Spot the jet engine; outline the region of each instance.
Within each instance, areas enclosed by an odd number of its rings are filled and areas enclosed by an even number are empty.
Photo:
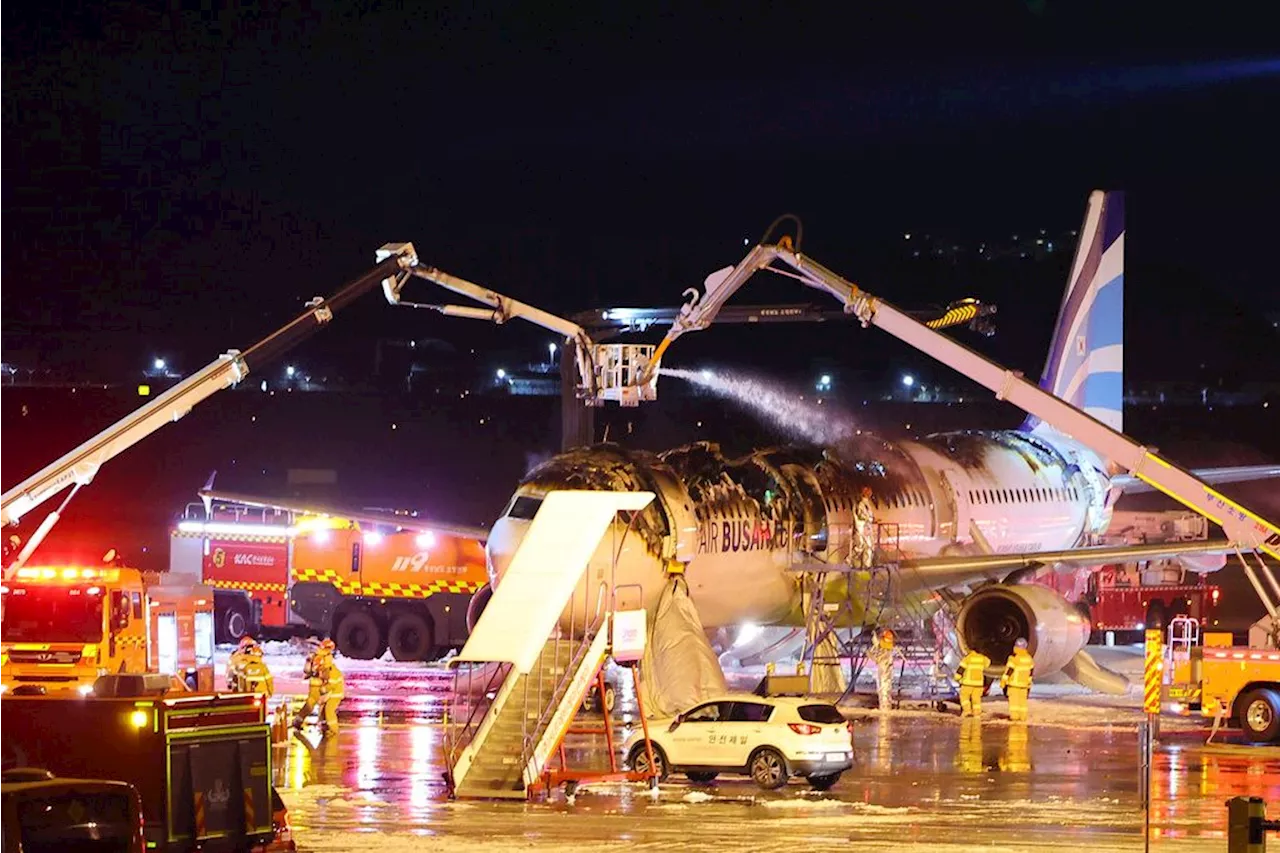
[[[1027,638],[1029,651],[1035,658],[1037,675],[1057,672],[1067,666],[1087,644],[1091,625],[1079,609],[1056,592],[1044,586],[999,584],[981,588],[962,603],[956,622],[956,635],[964,652],[975,649],[988,657],[996,667],[1004,664],[1019,637]]]

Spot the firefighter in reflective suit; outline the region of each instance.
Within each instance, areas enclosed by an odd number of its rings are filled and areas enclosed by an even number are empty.
[[[246,635],[241,640],[236,652],[231,655],[228,662],[227,675],[228,689],[239,692],[261,692],[269,698],[274,694],[273,678],[265,662],[262,649],[255,639]]]
[[[304,667],[303,673],[308,682],[308,691],[306,699],[296,715],[293,724],[294,728],[300,730],[312,711],[321,703],[323,690],[325,683],[325,676],[320,669],[324,658],[329,655],[324,645],[317,645],[307,658]]]
[[[859,568],[870,568],[874,561],[874,531],[875,525],[872,498],[872,489],[868,486],[863,486],[859,493],[859,499],[855,507],[855,539],[853,557],[853,566]]]
[[[968,652],[958,665],[957,672],[962,717],[975,716],[981,718],[982,695],[985,687],[984,673],[991,663],[990,659],[975,649]]]
[[[1019,638],[1015,643],[1014,651],[1007,659],[1006,668],[1001,678],[1001,685],[1008,698],[1010,719],[1014,721],[1027,721],[1027,697],[1033,681],[1034,659],[1028,650],[1028,641],[1024,638]]]
[[[892,630],[886,629],[877,635],[868,651],[867,656],[875,665],[880,709],[888,711],[893,707],[892,698],[894,683],[894,668],[896,660],[902,655],[895,645],[895,637]]]
[[[320,727],[325,734],[337,734],[338,728],[337,708],[344,696],[344,678],[334,659],[334,645],[332,640],[325,640],[322,647],[325,651],[322,667],[323,687],[323,721]]]

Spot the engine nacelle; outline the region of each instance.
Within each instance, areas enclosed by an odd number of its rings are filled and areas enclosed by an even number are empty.
[[[1035,659],[1037,675],[1057,672],[1070,662],[1087,643],[1091,628],[1089,621],[1077,607],[1049,588],[1037,585],[1008,585],[1000,584],[983,588],[966,599],[961,606],[956,623],[956,633],[963,651],[975,649],[990,658],[994,666],[1001,666],[1013,651],[1015,642],[1020,636],[1028,639],[1028,649]]]

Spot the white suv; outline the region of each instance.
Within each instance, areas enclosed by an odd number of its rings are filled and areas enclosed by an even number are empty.
[[[852,727],[834,705],[801,698],[766,697],[740,694],[719,697],[700,704],[674,718],[650,720],[649,728],[654,766],[661,780],[672,772],[681,772],[697,783],[710,782],[720,773],[747,774],[764,790],[783,787],[790,776],[803,776],[814,789],[828,790],[853,763]],[[640,772],[649,772],[649,755],[642,730],[635,731],[623,746],[630,768]]]

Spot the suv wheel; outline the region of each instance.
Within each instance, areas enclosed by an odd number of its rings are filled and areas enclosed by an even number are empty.
[[[650,769],[648,752],[643,741],[634,746],[630,752],[629,763],[633,771],[647,775],[653,775]],[[653,744],[652,749],[654,768],[659,781],[665,781],[669,773],[666,757],[659,745]]]
[[[752,757],[749,766],[750,776],[759,787],[765,790],[775,790],[785,785],[788,779],[788,772],[785,760],[781,754],[773,748],[765,747],[756,752]]]

